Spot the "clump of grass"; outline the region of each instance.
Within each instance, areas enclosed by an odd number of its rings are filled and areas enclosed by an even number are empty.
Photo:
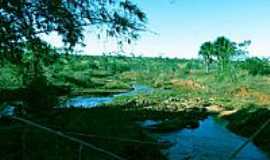
[[[124,82],[117,80],[112,80],[108,82],[103,86],[105,89],[129,89],[132,87],[130,85]]]

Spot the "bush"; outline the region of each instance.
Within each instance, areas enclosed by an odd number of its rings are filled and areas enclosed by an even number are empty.
[[[22,75],[21,75],[19,67],[8,62],[6,62],[6,64],[2,66],[1,65],[0,74],[0,88],[13,88],[22,87]]]
[[[115,81],[107,82],[104,87],[106,89],[128,89],[132,87],[126,83],[120,81],[116,81],[115,79]]]
[[[255,75],[269,75],[270,73],[270,67],[269,60],[265,59],[261,59],[257,57],[253,57],[253,58],[246,59],[246,61],[242,64],[242,68],[248,71],[250,73],[248,74]]]
[[[46,77],[40,75],[31,80],[30,82],[27,86],[26,88],[26,92],[25,99],[27,106],[27,110],[31,112],[46,112],[51,110],[57,103],[57,91],[52,85],[48,84]]]

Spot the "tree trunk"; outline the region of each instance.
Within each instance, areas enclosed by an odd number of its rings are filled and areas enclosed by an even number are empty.
[[[205,62],[206,70],[207,75],[209,72],[209,63],[210,65],[209,61],[206,60]]]
[[[38,78],[39,75],[40,77],[40,75],[42,71],[41,72],[40,60],[38,50],[38,48],[34,47],[33,50],[33,56],[32,69],[33,75],[32,80]]]

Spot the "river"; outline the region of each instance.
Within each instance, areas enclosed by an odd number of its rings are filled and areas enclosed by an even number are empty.
[[[237,135],[233,133],[225,127],[226,122],[219,119],[216,119],[211,116],[206,119],[201,121],[199,127],[195,129],[185,129],[174,132],[163,134],[158,134],[159,139],[163,141],[168,141],[175,144],[169,148],[161,151],[167,156],[169,160],[228,160],[229,156],[242,144],[248,139]],[[249,143],[237,156],[234,160],[270,160],[265,153],[252,143]]]
[[[160,141],[170,141],[173,145],[166,149],[161,150],[162,153],[166,155],[169,160],[226,160],[234,150],[246,141],[246,138],[237,135],[233,133],[225,127],[226,123],[225,121],[216,119],[211,116],[206,119],[201,121],[199,127],[195,129],[184,129],[174,132],[166,133],[162,134],[150,133],[154,136],[157,136]],[[79,108],[77,107],[87,108],[91,108],[96,107],[105,103],[109,103],[113,101],[115,97],[122,96],[134,96],[140,93],[145,93],[153,91],[153,89],[143,85],[134,85],[134,90],[130,92],[126,93],[117,94],[112,96],[104,97],[93,97],[81,96],[72,98],[66,101],[65,106]],[[234,160],[270,160],[265,153],[252,143],[249,143],[238,155]],[[144,127],[148,127],[157,123],[159,123],[152,120],[145,120],[141,126]]]

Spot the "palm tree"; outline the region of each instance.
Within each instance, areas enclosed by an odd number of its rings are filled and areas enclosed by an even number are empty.
[[[200,48],[199,55],[203,57],[205,65],[206,65],[206,72],[209,73],[209,68],[210,64],[212,61],[212,57],[214,53],[214,44],[210,42],[206,42],[202,44]]]

